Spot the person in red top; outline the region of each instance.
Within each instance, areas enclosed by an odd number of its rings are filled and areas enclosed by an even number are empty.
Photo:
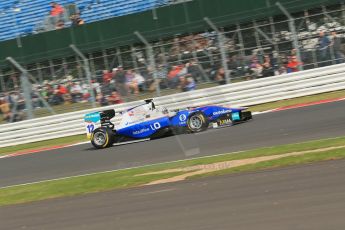
[[[288,73],[297,72],[299,71],[299,67],[303,65],[304,64],[298,61],[296,56],[293,56],[289,58],[289,61],[287,65],[287,71]]]
[[[119,104],[123,103],[123,100],[122,100],[120,95],[115,91],[114,90],[110,96],[109,95],[107,99],[108,99],[109,104]]]
[[[179,75],[181,72],[183,68],[182,66],[173,66],[172,70],[169,72],[167,77],[169,88],[175,89],[178,86],[179,82]]]
[[[108,83],[112,80],[113,76],[113,73],[107,70],[103,70],[103,81],[104,83]]]
[[[54,16],[59,16],[64,13],[64,8],[60,5],[55,2],[51,2],[50,4],[52,8],[50,12],[50,15],[56,17]]]
[[[67,93],[68,93],[68,92],[67,88],[63,85],[61,85],[63,84],[59,85],[58,89],[58,93],[61,95],[63,95]]]

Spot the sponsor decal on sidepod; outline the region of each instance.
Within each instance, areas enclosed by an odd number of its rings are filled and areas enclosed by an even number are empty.
[[[222,110],[215,112],[213,112],[213,116],[220,115],[224,114],[229,113],[231,112],[230,108],[229,110]]]

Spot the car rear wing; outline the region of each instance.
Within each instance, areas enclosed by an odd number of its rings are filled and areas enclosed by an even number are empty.
[[[110,109],[112,110],[105,110],[103,111],[90,113],[85,115],[84,118],[85,125],[87,136],[90,140],[92,134],[95,129],[101,127],[105,127],[114,128],[114,126],[111,122],[111,119],[115,117],[116,113],[114,109]]]
[[[86,114],[84,117],[85,126],[86,130],[87,138],[90,139],[93,132],[96,128],[101,127],[101,112],[94,112],[92,113]]]

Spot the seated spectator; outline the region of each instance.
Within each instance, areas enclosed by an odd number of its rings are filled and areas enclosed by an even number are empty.
[[[254,79],[255,78],[262,77],[263,67],[259,62],[257,58],[255,56],[253,59],[252,57],[251,64],[249,66],[251,72]]]
[[[90,88],[88,84],[84,82],[81,87],[82,89],[82,101],[85,102],[90,101],[91,99]]]
[[[331,41],[327,35],[324,31],[320,31],[319,33],[318,46],[321,59],[321,62],[323,62],[327,60],[329,60],[329,48],[331,44]],[[321,63],[321,65],[327,65],[327,63]]]
[[[117,70],[114,74],[115,82],[117,90],[120,94],[122,96],[127,96],[128,92],[128,90],[126,84],[126,75],[125,71],[124,71],[122,66],[118,66]]]
[[[101,92],[101,86],[96,80],[92,80],[91,82],[92,84],[92,88],[94,92],[95,96],[96,95]]]
[[[174,89],[178,86],[179,80],[179,75],[180,75],[183,68],[181,67],[183,66],[173,66],[171,71],[168,74],[168,84],[169,88]]]
[[[299,71],[299,67],[300,67],[304,64],[300,62],[299,63],[296,56],[291,56],[289,59],[289,61],[287,65],[287,73],[297,72]]]
[[[11,117],[11,112],[10,105],[6,100],[2,99],[0,102],[0,111],[3,115],[3,120],[6,120],[4,121],[9,122]]]
[[[128,70],[126,73],[126,85],[129,90],[129,93],[134,92],[135,95],[138,95],[139,93],[139,89],[137,81],[135,80],[135,76],[132,71],[133,70]]]
[[[270,57],[267,55],[265,55],[264,60],[264,62],[262,66],[263,68],[262,72],[262,76],[265,77],[274,76],[274,71],[273,66],[272,66]]]
[[[196,86],[195,82],[191,75],[187,75],[185,76],[181,76],[180,79],[180,87],[182,91],[182,92],[186,92],[190,91],[195,90]]]
[[[145,81],[144,77],[135,71],[133,69],[132,73],[134,74],[134,80],[136,83],[139,89],[139,91],[142,90],[143,92],[144,88]]]
[[[216,78],[214,79],[219,83],[217,84],[222,85],[226,84],[225,73],[225,71],[223,67],[219,68],[216,74]]]
[[[54,89],[52,85],[47,82],[49,81],[46,81],[43,88],[42,89],[41,94],[42,96],[48,103],[53,104]]]
[[[85,23],[83,19],[81,17],[80,19],[80,14],[78,13],[75,14],[70,17],[72,24],[70,25],[75,26],[79,26],[84,24]]]
[[[145,82],[144,83],[144,88],[150,90],[148,91],[152,92],[156,89],[157,83],[157,82],[161,80],[157,79],[154,79],[153,70],[151,67],[147,67],[147,68],[140,69],[140,75],[144,77]]]
[[[61,20],[57,20],[59,21],[56,23],[55,29],[63,29],[65,26],[64,21],[60,19]]]
[[[31,93],[32,104],[34,109],[42,107],[41,106],[40,101],[38,96],[37,93],[37,89],[35,90],[34,88],[33,91]]]
[[[72,99],[71,94],[67,93],[63,95],[63,99],[65,104],[71,104],[72,103]]]
[[[104,83],[108,83],[112,80],[113,76],[113,73],[107,70],[103,70],[103,81]]]
[[[333,50],[336,59],[336,63],[338,64],[340,63],[344,63],[345,59],[345,56],[342,50],[342,46],[343,38],[337,35],[336,31],[333,31],[332,33],[331,46]]]
[[[102,93],[98,93],[100,94],[97,94],[96,99],[97,103],[101,106],[107,106],[108,104],[107,98],[105,97],[104,96]]]
[[[123,103],[123,100],[122,100],[120,95],[115,91],[114,90],[110,96],[108,96],[107,100],[110,105],[116,104],[120,104]]]
[[[194,81],[196,81],[197,82],[202,80],[203,76],[202,72],[201,72],[200,68],[197,63],[196,60],[194,60],[190,61],[190,62],[186,64],[187,70],[188,73],[193,77]],[[205,82],[208,79],[204,79]]]
[[[72,82],[72,86],[70,91],[72,99],[72,103],[76,103],[81,101],[80,100],[82,99],[82,89],[79,83]]]
[[[64,95],[67,94],[67,89],[63,84],[59,84],[61,85],[58,85],[56,89],[54,91],[54,104],[58,105],[63,103],[65,102],[64,99]]]
[[[55,2],[51,2],[50,4],[52,8],[51,7],[50,14],[50,15],[54,17],[61,16],[64,12],[64,8],[60,5]]]

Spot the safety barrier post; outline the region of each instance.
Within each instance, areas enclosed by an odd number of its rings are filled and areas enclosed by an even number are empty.
[[[283,12],[288,19],[288,22],[291,34],[292,34],[293,42],[293,46],[296,51],[296,56],[299,63],[302,63],[302,61],[299,46],[298,38],[296,30],[295,21],[295,20],[282,4],[280,2],[276,2],[277,7]],[[298,66],[299,70],[303,70],[303,66],[301,65]]]
[[[155,81],[156,85],[156,91],[158,98],[161,94],[160,91],[160,87],[159,80],[157,74],[157,69],[155,60],[154,55],[153,49],[152,47],[146,39],[142,36],[140,32],[136,31],[134,33],[141,41],[145,45],[147,54],[147,58],[149,59],[149,65],[151,66],[153,74],[153,77]]]

